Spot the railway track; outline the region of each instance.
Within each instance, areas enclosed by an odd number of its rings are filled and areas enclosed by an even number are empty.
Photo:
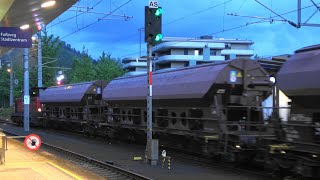
[[[277,177],[270,171],[262,171],[261,169],[253,168],[248,169],[237,166],[233,164],[223,162],[214,160],[199,154],[197,154],[183,150],[165,146],[161,146],[160,152],[165,149],[168,153],[172,159],[177,159],[181,161],[185,161],[201,166],[211,168],[215,168],[222,169],[228,171],[236,172],[239,174],[243,174],[253,176],[255,176],[259,179],[267,180],[271,179],[280,180],[296,180],[295,178],[291,178],[287,177],[283,178]],[[138,174],[131,175],[126,172],[123,178],[119,175],[123,174],[122,170],[127,171],[123,169],[113,171],[109,166],[116,167],[107,163],[95,160],[89,157],[84,156],[55,146],[43,143],[45,150],[53,154],[57,155],[93,172],[108,178],[109,179],[150,179],[145,177],[137,175]],[[17,125],[18,124],[6,121],[7,124]],[[73,132],[76,134],[82,134],[79,132]],[[161,157],[160,158],[159,162],[161,165]],[[4,121],[0,121],[0,122],[4,123]]]
[[[219,160],[215,161],[215,160],[204,156],[199,154],[196,154],[192,152],[184,151],[186,150],[176,149],[171,147],[161,146],[161,149],[165,149],[170,151],[170,156],[174,158],[174,159],[178,159],[182,161],[187,161],[191,163],[194,163],[198,165],[210,168],[215,168],[224,169],[228,171],[236,172],[239,174],[244,174],[252,176],[252,175],[255,176],[260,179],[266,180],[273,179],[277,180],[281,180],[281,178],[275,177],[271,172],[267,171],[263,171],[256,168],[254,169],[249,169],[238,167],[233,164],[230,164]],[[285,179],[288,180],[290,179]]]
[[[74,152],[55,146],[51,145],[47,143],[42,143],[42,149],[48,152],[68,161],[89,171],[97,174],[110,180],[151,180],[150,178],[146,177],[119,167],[100,161],[94,159]],[[7,131],[3,131],[5,134],[13,136],[18,136],[18,135]]]

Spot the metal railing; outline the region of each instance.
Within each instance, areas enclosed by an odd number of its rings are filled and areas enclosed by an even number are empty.
[[[2,129],[0,129],[0,164],[4,164],[5,162],[5,160],[6,154],[5,154],[8,149],[8,139],[15,139],[24,138],[27,136],[6,136],[6,134],[4,134]]]
[[[6,143],[6,136],[2,131],[0,128],[0,139],[1,137],[0,142],[0,164],[4,164],[5,163],[5,159]]]

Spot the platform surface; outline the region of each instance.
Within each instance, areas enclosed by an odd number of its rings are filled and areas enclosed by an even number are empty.
[[[69,132],[57,131],[52,129],[30,128],[30,132],[24,132],[23,127],[7,124],[0,123],[0,128],[11,133],[25,136],[31,134],[36,134],[40,136],[43,142],[89,157],[104,162],[112,162],[115,166],[123,168],[156,180],[176,180],[180,179],[187,180],[213,180],[211,179],[220,180],[264,180],[265,178],[254,175],[248,175],[248,174],[217,167],[211,167],[201,164],[193,163],[187,160],[171,158],[170,169],[168,167],[168,161],[164,162],[164,166],[162,169],[162,162],[160,159],[157,166],[151,166],[143,160],[134,160],[134,157],[140,157],[144,158],[145,146],[138,145],[119,142],[113,142],[100,138],[89,138],[83,134]],[[167,155],[170,156],[171,152],[167,149]]]
[[[94,179],[105,179],[80,168],[65,161],[53,155],[41,150],[33,151],[29,150],[20,142],[15,140],[9,139],[8,142],[8,149],[6,152],[5,164],[0,164],[0,179],[3,180],[51,180],[55,180],[59,179],[64,180],[71,180]]]

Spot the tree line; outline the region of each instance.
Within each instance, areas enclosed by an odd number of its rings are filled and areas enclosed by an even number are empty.
[[[58,74],[58,71],[62,71],[65,77],[63,81],[64,84],[83,82],[97,80],[103,80],[110,81],[115,78],[121,76],[125,73],[121,68],[122,64],[120,59],[112,58],[110,54],[102,53],[98,59],[94,59],[88,54],[88,50],[83,46],[82,52],[78,52],[71,48],[69,44],[67,45],[57,37],[50,35],[44,30],[41,37],[42,43],[42,62],[43,66],[42,77],[43,87],[56,86],[56,78]],[[14,63],[12,68],[14,73],[14,80],[19,83],[14,85],[14,98],[18,98],[22,97],[23,83],[23,58],[22,51],[18,51],[13,54],[15,55],[10,55],[11,59]],[[10,78],[10,73],[6,71],[9,67],[5,66],[0,69],[0,107],[9,107],[9,102]],[[37,87],[38,79],[37,51],[35,49],[38,47],[34,47],[29,49],[29,67],[30,87]]]

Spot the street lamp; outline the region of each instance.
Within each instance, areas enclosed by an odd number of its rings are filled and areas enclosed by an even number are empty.
[[[37,38],[33,36],[32,37],[33,42],[35,42],[38,44],[34,44],[32,45],[37,45],[38,47],[38,88],[42,87],[42,45],[41,36],[41,32],[40,30],[37,34],[38,37]],[[41,93],[41,91],[38,92]]]
[[[63,84],[63,79],[64,81],[65,77],[62,72],[63,71],[58,71],[58,76],[56,78],[57,82],[56,83],[58,86]]]

